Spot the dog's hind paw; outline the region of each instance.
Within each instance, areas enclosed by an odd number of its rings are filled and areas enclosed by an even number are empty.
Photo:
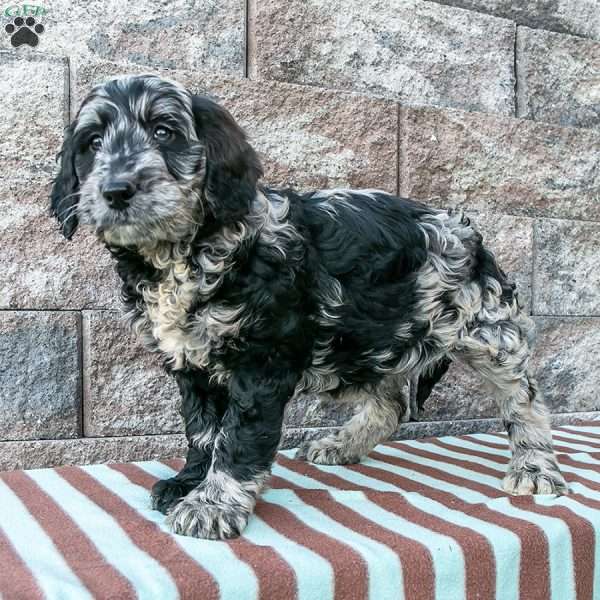
[[[332,440],[328,438],[304,443],[300,446],[295,455],[295,459],[302,460],[317,464],[330,465],[355,464],[360,462],[361,457],[338,443],[336,440]]]
[[[566,495],[570,492],[568,486],[554,458],[550,459],[544,456],[535,456],[524,459],[519,457],[512,459],[502,485],[504,491],[512,495],[524,495],[545,494]]]

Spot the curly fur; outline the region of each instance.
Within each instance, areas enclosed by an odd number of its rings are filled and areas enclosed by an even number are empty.
[[[511,493],[567,492],[552,450],[547,412],[528,367],[533,328],[530,318],[521,310],[515,291],[469,220],[459,213],[444,212],[376,190],[333,190],[302,193],[260,185],[262,171],[258,157],[229,113],[208,98],[194,96],[178,84],[149,75],[112,80],[93,89],[66,132],[59,173],[52,190],[51,206],[67,238],[73,235],[79,222],[92,228],[115,258],[128,318],[136,335],[151,350],[160,354],[179,385],[189,450],[185,468],[175,477],[155,485],[152,506],[168,514],[174,532],[208,538],[236,537],[243,530],[270,469],[280,437],[285,405],[297,393],[314,392],[357,405],[357,415],[334,435],[301,448],[299,455],[323,464],[356,462],[393,431],[409,406],[404,390],[407,379],[420,375],[422,384],[417,400],[421,404],[453,359],[466,361],[496,390],[514,452],[504,488]],[[114,207],[107,192],[113,182],[126,181],[135,192]]]

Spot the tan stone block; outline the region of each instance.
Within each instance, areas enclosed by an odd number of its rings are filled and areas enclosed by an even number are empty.
[[[514,22],[418,0],[408,0],[398,3],[375,0],[348,2],[341,0],[252,0],[250,7],[250,77],[360,91],[412,104],[424,104],[484,111],[508,115],[514,114]]]
[[[578,37],[520,27],[517,36],[518,116],[567,126],[600,128],[600,42],[583,39]]]
[[[600,131],[553,126],[524,120],[448,110],[406,108],[401,110],[400,187],[401,194],[445,206],[458,206],[472,210],[516,215],[600,219],[600,172],[598,168],[598,149],[600,145]]]
[[[0,181],[0,236],[2,240],[2,248],[0,252],[0,268],[4,276],[0,279],[0,308],[39,309],[58,309],[109,308],[118,306],[119,282],[110,255],[98,242],[93,234],[82,230],[76,233],[72,241],[65,240],[59,230],[57,221],[49,215],[50,176],[46,174],[34,174],[24,169],[20,169],[21,176],[6,178]]]

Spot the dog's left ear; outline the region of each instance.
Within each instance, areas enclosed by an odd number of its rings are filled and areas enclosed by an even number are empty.
[[[228,111],[207,97],[193,95],[192,104],[196,132],[200,141],[204,144],[206,153],[206,170],[205,189],[209,205],[214,217],[221,222],[232,222],[247,213],[256,194],[257,183],[263,173],[260,161],[256,153],[249,143],[244,132]]]
[[[78,225],[78,217],[76,211],[76,206],[79,200],[79,183],[74,164],[75,153],[73,145],[73,135],[74,123],[65,129],[63,145],[59,154],[60,160],[60,169],[53,183],[50,195],[51,202],[50,211],[58,220],[61,225],[62,233],[67,239],[71,239]]]

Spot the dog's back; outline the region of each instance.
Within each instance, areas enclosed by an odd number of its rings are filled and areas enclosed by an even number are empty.
[[[513,303],[513,288],[489,251],[484,248],[481,236],[462,214],[437,210],[412,201],[376,191],[333,191],[308,194],[295,199],[303,204],[301,218],[318,259],[314,297],[319,310],[318,338],[315,344],[313,366],[304,377],[306,387],[315,391],[334,388],[338,385],[374,383],[387,373],[418,373],[450,352],[464,329],[477,318],[486,289],[491,286],[502,303]]]

